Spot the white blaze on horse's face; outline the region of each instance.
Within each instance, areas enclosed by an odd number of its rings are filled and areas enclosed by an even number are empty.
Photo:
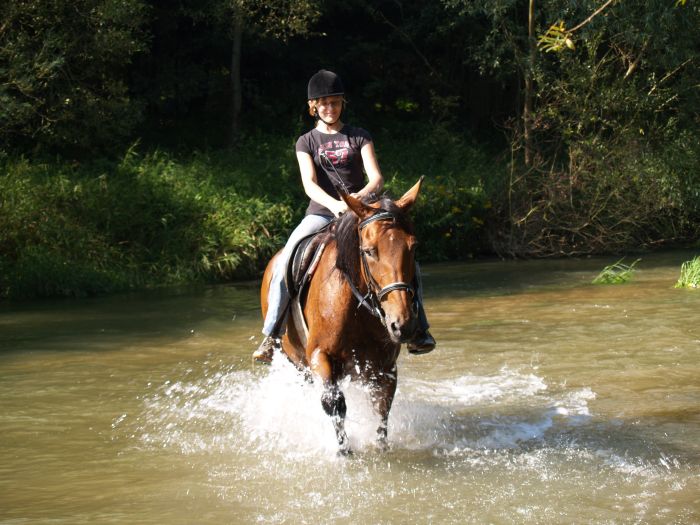
[[[360,219],[360,245],[363,276],[370,290],[377,298],[382,315],[382,320],[392,341],[399,343],[407,342],[411,340],[418,325],[414,298],[415,290],[415,255],[416,237],[400,224],[402,220],[397,220],[398,216],[404,214],[416,201],[423,178],[422,178],[394,204],[399,208],[393,212],[383,211],[374,206],[364,204],[359,200],[347,195],[343,197],[348,206]]]
[[[415,256],[416,238],[391,220],[380,220],[371,224],[363,230],[361,237],[361,247],[369,275],[364,275],[367,281],[373,280],[376,288],[375,292],[380,294],[380,305],[384,315],[384,322],[390,339],[396,343],[403,343],[411,340],[417,327],[417,319],[414,306]],[[394,290],[391,285],[398,285]],[[382,295],[383,289],[388,291]]]

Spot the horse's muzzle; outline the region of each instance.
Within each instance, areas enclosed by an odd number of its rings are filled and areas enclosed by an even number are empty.
[[[406,319],[396,319],[392,320],[387,317],[386,323],[387,330],[392,341],[396,343],[406,343],[412,340],[418,327],[417,316],[412,315]]]

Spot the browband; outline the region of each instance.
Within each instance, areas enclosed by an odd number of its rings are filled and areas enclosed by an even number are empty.
[[[382,212],[375,214],[361,222],[358,227],[360,231],[369,224],[376,221],[381,220],[395,220],[396,216],[392,213],[387,211],[382,211]]]

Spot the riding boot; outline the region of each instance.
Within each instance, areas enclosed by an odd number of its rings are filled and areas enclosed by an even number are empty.
[[[281,314],[274,324],[271,335],[266,335],[265,337],[257,349],[253,353],[253,360],[262,363],[267,364],[271,363],[273,356],[275,350],[281,350],[281,338],[284,333],[290,306],[290,302],[286,301]]]
[[[407,345],[408,352],[415,355],[428,353],[435,349],[436,344],[435,340],[428,330],[429,326],[425,312],[421,301],[416,301],[417,304],[419,325],[413,338]]]
[[[254,352],[252,356],[255,361],[265,364],[271,364],[274,352],[274,351],[281,348],[280,339],[272,336],[265,336],[265,337],[260,345]]]
[[[408,352],[415,355],[428,353],[435,349],[436,344],[435,340],[429,331],[429,325],[423,305],[422,296],[422,282],[419,265],[416,262],[415,281],[415,307],[417,311],[418,321],[418,328],[412,340],[407,345]]]

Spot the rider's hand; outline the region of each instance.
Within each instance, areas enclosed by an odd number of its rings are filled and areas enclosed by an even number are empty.
[[[337,199],[331,207],[330,205],[330,209],[335,216],[338,217],[344,213],[347,209],[347,204],[342,200],[337,201]]]

